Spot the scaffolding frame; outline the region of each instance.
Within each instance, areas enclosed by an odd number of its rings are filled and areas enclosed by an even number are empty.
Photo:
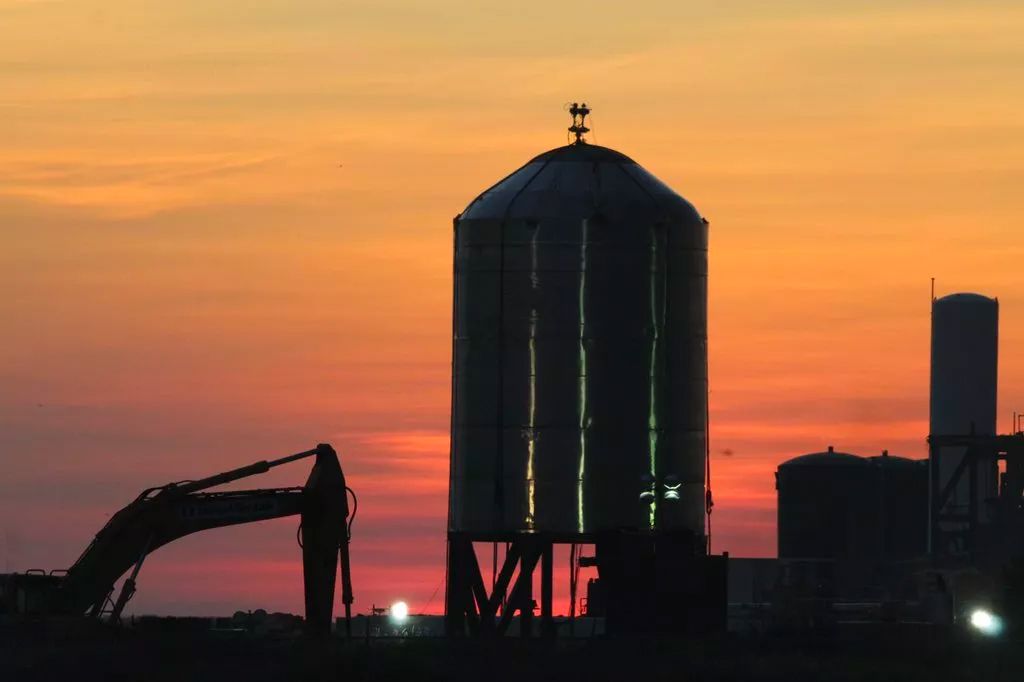
[[[983,464],[1005,462],[1006,468],[998,483],[994,523],[1003,531],[995,535],[1003,541],[1013,540],[1012,528],[1024,525],[1024,432],[1005,435],[929,435],[929,481],[930,499],[928,537],[929,554],[935,557],[947,556],[949,546],[955,546],[971,558],[980,552],[995,549],[987,545],[982,529],[979,512],[983,503],[989,501],[979,499],[978,482],[979,469]],[[960,461],[944,485],[939,474],[944,448],[964,448]],[[966,477],[968,485],[968,508],[966,513],[946,509],[955,491]]]

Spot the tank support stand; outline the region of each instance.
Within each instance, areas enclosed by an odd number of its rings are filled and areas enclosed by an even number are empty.
[[[506,536],[481,538],[464,533],[449,533],[446,602],[446,633],[450,636],[505,636],[515,617],[519,614],[519,632],[522,637],[532,637],[534,612],[538,605],[534,600],[534,573],[539,563],[541,568],[540,635],[549,637],[555,634],[553,615],[553,546],[555,541],[552,536],[541,534],[510,534]],[[503,542],[506,546],[504,560],[489,593],[484,582],[473,541],[486,542]]]

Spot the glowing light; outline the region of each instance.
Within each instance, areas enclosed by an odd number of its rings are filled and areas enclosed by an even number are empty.
[[[391,605],[389,613],[392,620],[397,623],[404,623],[408,618],[409,614],[408,605],[403,601],[398,601]]]
[[[649,473],[645,473],[640,476],[641,486],[641,492],[639,498],[641,503],[650,505],[654,504],[656,497],[656,483],[653,475]]]
[[[981,633],[990,636],[996,636],[1002,632],[1003,626],[1002,619],[989,611],[982,609],[976,609],[970,615],[969,621],[972,627]]]

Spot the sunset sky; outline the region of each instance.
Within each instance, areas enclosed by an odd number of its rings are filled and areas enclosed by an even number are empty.
[[[452,219],[478,193],[541,151],[565,143],[566,102],[583,99],[594,107],[592,141],[624,151],[695,204],[711,222],[710,336],[714,549],[742,557],[775,553],[773,469],[781,460],[830,445],[855,453],[926,456],[930,277],[940,293],[975,289],[1001,302],[1000,429],[1008,430],[1012,411],[1023,411],[1024,264],[1024,5],[1016,1],[907,1],[538,2],[347,0],[0,0],[0,572],[69,566],[108,517],[145,487],[203,475],[332,442],[361,501],[352,544],[357,611],[404,597],[414,612],[442,609],[450,395]],[[197,535],[162,549],[147,560],[132,607],[135,613],[216,614],[255,608],[301,612],[301,564],[291,519]],[[301,484],[309,468],[295,464],[246,482],[245,487]]]

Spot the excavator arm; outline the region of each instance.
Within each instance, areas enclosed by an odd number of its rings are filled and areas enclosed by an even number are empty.
[[[109,613],[115,622],[135,590],[135,581],[145,558],[164,544],[199,531],[296,515],[300,516],[307,630],[314,634],[330,633],[337,569],[341,560],[343,597],[348,625],[352,600],[348,550],[349,511],[345,479],[336,452],[328,445],[322,444],[311,450],[269,462],[264,461],[197,481],[185,481],[147,490],[112,517],[59,583],[51,609],[56,612],[98,616],[105,612],[117,578],[131,571]],[[204,492],[209,488],[264,472],[281,464],[315,456],[315,462],[306,484],[302,487],[219,492]]]
[[[116,580],[135,565],[139,565],[152,552],[168,543],[190,534],[209,529],[301,514],[305,494],[302,488],[272,490],[252,490],[222,493],[192,493],[175,500],[160,501],[148,500],[142,505],[131,505],[123,510],[129,513],[119,519],[112,519],[69,570],[61,590],[62,610],[79,613],[88,611],[91,615],[100,615]]]

